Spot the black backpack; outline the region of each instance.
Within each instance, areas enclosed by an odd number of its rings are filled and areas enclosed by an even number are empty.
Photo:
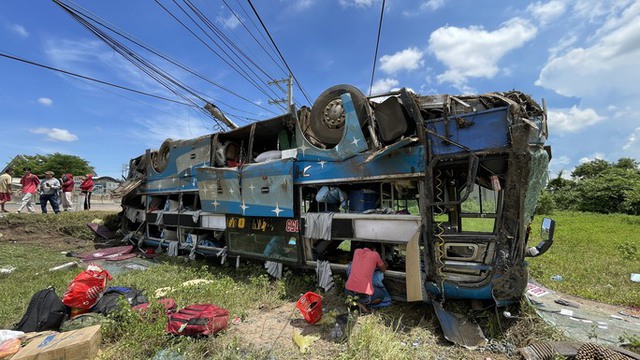
[[[48,288],[37,292],[32,296],[25,314],[16,326],[15,330],[25,332],[37,332],[50,330],[59,331],[61,324],[67,319],[67,308],[60,299],[53,288]]]
[[[125,287],[109,287],[97,303],[91,310],[93,312],[100,313],[106,316],[118,309],[119,309],[119,298],[124,297],[130,306],[135,306],[147,302],[146,296],[144,295],[142,291],[136,289]]]

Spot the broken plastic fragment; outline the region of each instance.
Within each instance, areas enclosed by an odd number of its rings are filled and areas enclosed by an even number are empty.
[[[299,348],[301,353],[306,353],[308,352],[311,345],[314,341],[319,339],[319,337],[317,336],[309,335],[305,336],[300,333],[299,331],[295,331],[293,335],[293,340]]]

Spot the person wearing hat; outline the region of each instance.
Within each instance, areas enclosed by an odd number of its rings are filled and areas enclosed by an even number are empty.
[[[23,196],[21,205],[17,211],[19,214],[25,205],[30,213],[34,213],[35,210],[33,205],[34,201],[33,197],[41,180],[35,175],[31,173],[31,168],[27,167],[23,168],[24,174],[19,182],[22,186],[22,192]]]
[[[54,172],[50,171],[45,171],[45,179],[40,185],[40,189],[41,193],[40,198],[40,202],[42,213],[47,213],[47,202],[50,202],[53,210],[56,214],[60,213],[59,208],[58,192],[61,187],[59,180],[53,177]]]

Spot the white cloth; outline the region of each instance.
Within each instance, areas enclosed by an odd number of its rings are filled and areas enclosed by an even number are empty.
[[[35,212],[34,206],[33,205],[34,203],[33,198],[33,194],[29,193],[25,193],[22,198],[21,206],[19,207],[18,211],[20,211],[26,206],[29,212],[31,213]]]
[[[268,274],[278,279],[282,278],[283,264],[281,263],[274,262],[270,261],[266,261],[265,264],[265,270],[266,268]]]
[[[171,241],[169,244],[167,253],[169,257],[170,256],[178,256],[179,243],[176,241]]]
[[[325,261],[317,260],[316,263],[316,271],[318,278],[318,286],[323,288],[325,292],[329,291],[334,285],[334,283],[329,261]]]
[[[40,190],[42,195],[49,195],[56,194],[57,192],[61,187],[60,182],[55,178],[50,178],[52,179],[45,180],[40,183]]]
[[[62,203],[62,207],[64,211],[69,211],[71,210],[73,206],[72,199],[72,192],[63,192],[61,197]]]
[[[313,239],[318,239],[331,240],[331,234],[333,213],[306,213],[305,232],[305,237]]]
[[[199,210],[195,211],[192,215],[192,219],[194,223],[197,223],[198,221],[202,210]]]

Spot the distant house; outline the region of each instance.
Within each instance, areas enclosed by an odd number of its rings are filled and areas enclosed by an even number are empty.
[[[110,194],[112,190],[116,188],[120,185],[121,181],[120,181],[108,176],[103,176],[101,177],[93,178],[94,186],[93,194]]]

